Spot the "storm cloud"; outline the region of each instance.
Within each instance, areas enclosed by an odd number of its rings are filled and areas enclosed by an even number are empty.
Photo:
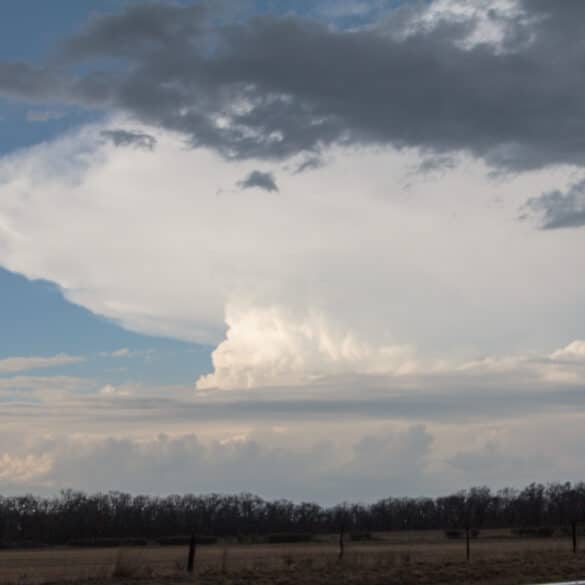
[[[543,0],[531,2],[465,3],[460,11],[457,2],[412,3],[392,11],[367,26],[341,30],[316,19],[292,15],[282,16],[267,14],[226,23],[205,5],[143,4],[129,6],[122,13],[96,16],[77,34],[63,43],[54,65],[44,67],[27,63],[0,62],[0,92],[37,100],[58,98],[91,106],[129,113],[142,121],[185,134],[192,145],[212,147],[228,158],[283,159],[300,153],[315,154],[331,144],[376,144],[418,148],[427,154],[468,152],[499,171],[520,171],[553,164],[583,164],[585,113],[582,56],[584,47],[585,5],[579,2],[557,3]],[[84,62],[85,73],[74,75],[69,66]],[[114,59],[115,68],[102,65]]]

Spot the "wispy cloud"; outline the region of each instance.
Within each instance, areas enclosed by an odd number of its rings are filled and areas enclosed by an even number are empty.
[[[132,353],[128,348],[122,348],[120,349],[115,351],[110,354],[108,354],[112,357],[119,358],[128,357],[133,354]]]
[[[11,357],[0,359],[0,373],[10,373],[26,371],[36,369],[42,369],[69,365],[83,362],[87,358],[80,356],[75,356],[64,354],[57,354],[57,355],[46,357],[32,356],[34,357]]]

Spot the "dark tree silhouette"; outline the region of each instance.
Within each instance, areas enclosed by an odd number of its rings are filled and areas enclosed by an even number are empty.
[[[546,485],[532,483],[522,490],[506,489],[495,492],[486,487],[476,487],[447,496],[435,498],[387,498],[371,504],[346,503],[331,507],[325,507],[309,502],[296,503],[286,500],[268,501],[251,494],[227,495],[174,495],[165,497],[137,496],[116,492],[89,495],[67,489],[54,498],[40,498],[29,495],[14,497],[0,497],[0,544],[29,543],[64,544],[74,541],[134,538],[150,540],[181,536],[187,537],[196,529],[199,544],[201,535],[245,539],[260,538],[270,534],[293,534],[338,533],[342,525],[348,535],[373,531],[435,529],[455,531],[476,530],[486,528],[543,529],[561,528],[570,536],[572,524],[585,522],[585,483],[557,483]]]

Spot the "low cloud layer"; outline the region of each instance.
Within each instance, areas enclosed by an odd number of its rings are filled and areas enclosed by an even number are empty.
[[[345,500],[373,500],[389,495],[434,495],[484,483],[494,487],[523,485],[533,480],[576,480],[583,474],[582,437],[585,372],[584,340],[577,340],[546,355],[515,355],[485,358],[432,372],[413,372],[400,375],[347,374],[313,380],[298,386],[263,387],[260,379],[253,392],[245,389],[228,392],[194,391],[192,386],[161,387],[130,384],[98,386],[93,380],[70,377],[0,376],[0,491],[4,493],[55,493],[64,487],[91,491],[116,489],[152,493],[251,491],[272,498],[310,499],[328,503]]]
[[[334,442],[327,440],[295,447],[295,433],[281,432],[253,435],[236,435],[209,441],[202,440],[193,434],[171,436],[164,434],[136,439],[124,437],[105,439],[76,438],[56,435],[49,443],[33,443],[35,452],[24,455],[0,453],[0,489],[5,493],[33,487],[36,492],[52,493],[70,486],[88,491],[126,490],[135,493],[208,493],[229,491],[229,486],[236,486],[241,491],[259,493],[267,497],[309,498],[327,502],[346,497],[374,499],[390,492],[404,494],[414,490],[420,493],[423,489],[422,484],[433,474],[427,469],[433,438],[423,426],[412,426],[361,437],[344,452],[336,449]]]
[[[247,491],[271,498],[287,497],[297,501],[310,500],[328,503],[343,501],[370,501],[391,495],[436,495],[487,482],[493,487],[520,486],[537,477],[541,481],[579,478],[584,472],[579,439],[583,416],[556,413],[543,418],[531,416],[506,423],[451,425],[405,424],[387,420],[382,424],[326,425],[326,437],[312,424],[218,432],[213,436],[193,432],[163,433],[143,428],[141,435],[116,434],[108,437],[83,434],[66,434],[58,430],[50,434],[22,436],[3,430],[0,452],[0,490],[5,494],[28,492],[52,494],[66,488],[81,489],[89,492],[115,490],[155,494]],[[552,432],[556,442],[545,440]]]

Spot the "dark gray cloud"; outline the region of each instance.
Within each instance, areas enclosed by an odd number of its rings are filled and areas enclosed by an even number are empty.
[[[0,94],[17,97],[23,97],[33,101],[41,101],[55,99],[64,99],[70,90],[69,85],[71,78],[50,68],[19,61],[13,62],[0,60]]]
[[[325,164],[322,158],[318,156],[311,156],[307,158],[296,167],[293,174],[298,174],[302,173],[306,171],[313,170],[320,168]]]
[[[35,98],[67,94],[67,99],[93,106],[126,111],[139,119],[186,134],[193,145],[206,145],[231,158],[285,158],[302,152],[315,155],[327,144],[378,144],[418,148],[431,155],[466,151],[500,170],[519,171],[557,163],[585,163],[585,74],[583,68],[585,41],[585,2],[524,1],[513,14],[492,8],[487,16],[503,32],[500,44],[467,43],[479,22],[475,19],[435,19],[433,25],[414,27],[407,36],[404,31],[416,13],[427,9],[425,3],[408,4],[368,27],[350,31],[336,29],[316,20],[294,16],[262,16],[220,25],[204,5],[138,4],[127,7],[124,12],[93,18],[83,31],[63,44],[61,73],[22,63],[0,63],[0,92]],[[70,74],[65,84],[55,84],[69,65],[85,59],[85,74]],[[104,57],[117,63],[113,68],[103,65]]]
[[[521,219],[527,219],[537,215],[541,220],[541,229],[550,230],[564,228],[576,228],[585,226],[585,179],[572,185],[564,192],[557,190],[544,193],[540,196],[529,199],[522,209]]]
[[[187,48],[192,40],[202,35],[208,25],[206,21],[207,11],[205,5],[199,3],[191,6],[180,6],[173,3],[150,2],[129,5],[122,14],[104,14],[91,17],[83,32],[63,42],[64,53],[73,60],[105,55],[117,58],[134,58],[141,60],[149,53],[157,54],[162,52],[176,51],[178,47]]]
[[[448,155],[437,155],[435,156],[431,156],[424,158],[418,166],[416,172],[420,174],[431,174],[452,169],[456,166],[456,160]]]
[[[133,146],[137,148],[141,148],[147,150],[153,150],[156,144],[156,138],[153,136],[146,133],[129,131],[122,129],[115,129],[113,130],[106,130],[101,132],[101,136],[112,141],[115,146]]]
[[[42,123],[49,122],[53,120],[58,120],[64,118],[66,114],[63,112],[47,110],[31,110],[26,113],[26,118],[27,122],[34,123]]]
[[[244,179],[237,183],[238,187],[243,190],[253,188],[258,188],[270,192],[274,191],[278,192],[279,190],[274,177],[272,173],[268,172],[263,172],[256,170],[254,170]]]

